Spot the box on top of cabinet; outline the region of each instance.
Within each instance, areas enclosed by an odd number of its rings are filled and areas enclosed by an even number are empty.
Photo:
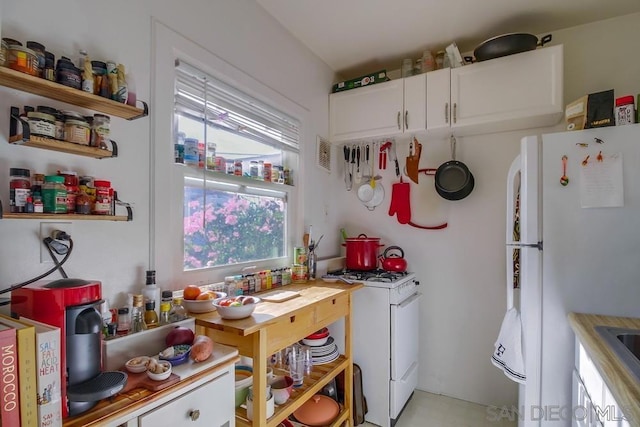
[[[334,93],[373,84],[384,82],[390,80],[385,69],[349,80],[344,81],[337,83],[333,85],[332,93]]]

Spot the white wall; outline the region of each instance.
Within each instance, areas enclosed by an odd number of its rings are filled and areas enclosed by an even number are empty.
[[[102,280],[104,296],[113,304],[123,304],[125,293],[135,291],[144,281],[144,271],[156,261],[150,258],[150,167],[151,129],[154,117],[150,75],[152,63],[152,19],[158,20],[235,68],[240,70],[306,111],[303,140],[304,151],[312,153],[317,135],[327,136],[328,130],[328,92],[333,81],[333,72],[288,33],[269,15],[252,0],[223,1],[193,0],[182,2],[144,0],[136,2],[120,0],[95,3],[66,0],[55,3],[33,1],[3,0],[2,36],[41,42],[58,57],[63,54],[76,60],[78,48],[85,48],[93,59],[111,59],[125,64],[135,75],[138,98],[147,101],[152,109],[150,117],[130,122],[116,118],[112,119],[111,134],[119,143],[120,155],[117,159],[99,160],[7,144],[9,106],[38,105],[65,106],[60,103],[0,87],[0,130],[0,183],[0,200],[8,207],[8,173],[10,167],[25,167],[35,171],[75,170],[82,174],[110,179],[122,199],[134,204],[134,221],[129,223],[115,222],[75,221],[72,226],[75,249],[65,268],[70,276]],[[1,220],[0,225],[0,289],[36,276],[52,265],[39,264],[40,242],[38,238],[39,220]],[[309,206],[325,206],[330,200],[323,191],[329,178],[314,168],[312,155],[302,160],[302,172],[296,177],[315,197],[307,199]],[[313,223],[319,233],[336,228],[335,220],[314,211],[299,221],[306,224]],[[185,285],[172,277],[163,276],[159,270],[158,283],[163,289],[177,289]],[[221,280],[213,270],[208,281]],[[170,141],[168,136],[156,135],[157,140]],[[326,236],[322,243],[332,242]],[[60,278],[57,273],[49,278]]]
[[[421,301],[421,330],[419,388],[483,404],[508,405],[517,404],[517,387],[489,362],[506,307],[504,245],[505,237],[505,178],[512,160],[517,154],[520,137],[563,130],[564,124],[555,127],[462,138],[458,139],[457,158],[466,163],[475,176],[476,186],[471,195],[462,201],[448,202],[438,197],[433,187],[433,178],[420,175],[420,185],[412,184],[412,220],[421,224],[438,224],[443,220],[448,220],[449,228],[439,231],[424,231],[399,224],[388,212],[392,184],[397,181],[389,168],[382,173],[387,196],[384,204],[371,213],[358,202],[355,191],[346,192],[339,176],[335,177],[334,187],[338,189],[336,208],[341,210],[342,223],[351,237],[363,233],[381,238],[385,245],[397,244],[403,248],[411,270],[417,273],[424,296]],[[565,104],[585,94],[614,88],[617,96],[639,93],[640,60],[632,54],[634,47],[632,35],[640,22],[640,14],[553,32],[553,44],[563,43],[565,55]],[[436,167],[450,158],[447,140],[420,139],[424,146],[420,167]],[[406,158],[408,138],[398,140],[405,152],[399,154],[400,159]]]

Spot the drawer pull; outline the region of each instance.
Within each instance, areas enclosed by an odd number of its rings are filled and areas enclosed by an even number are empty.
[[[291,316],[290,319],[290,323],[294,323],[295,321],[296,316],[294,315],[295,316]]]
[[[332,304],[335,305],[336,303],[336,299],[332,299]]]
[[[200,411],[196,409],[197,410],[194,410],[190,411],[189,416],[191,420],[192,421],[196,421],[198,420],[200,415]]]

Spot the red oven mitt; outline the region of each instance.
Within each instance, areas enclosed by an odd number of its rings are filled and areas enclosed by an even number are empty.
[[[401,176],[400,182],[392,185],[392,192],[390,205],[388,214],[391,216],[397,215],[397,219],[400,224],[405,224],[409,223],[411,219],[410,196],[410,184],[407,182],[403,182]]]

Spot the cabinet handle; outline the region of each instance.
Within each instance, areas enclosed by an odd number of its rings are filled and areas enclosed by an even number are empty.
[[[449,104],[448,101],[445,105],[445,123],[449,124]]]
[[[457,103],[454,103],[453,120],[454,123],[458,122],[457,121]]]
[[[400,117],[401,119],[401,113],[402,112],[398,111],[397,116],[397,124],[398,130],[401,130]]]
[[[408,127],[408,111],[409,110],[405,111],[405,129],[408,129],[409,125]]]
[[[192,421],[196,421],[198,420],[200,415],[200,411],[196,409],[189,412],[189,416],[191,420]]]

